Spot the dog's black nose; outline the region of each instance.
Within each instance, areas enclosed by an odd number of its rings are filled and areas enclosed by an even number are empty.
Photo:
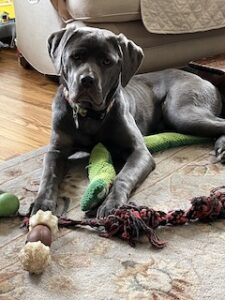
[[[88,75],[82,75],[80,79],[81,83],[81,84],[84,88],[88,88],[92,86],[94,83],[94,78],[92,76]]]

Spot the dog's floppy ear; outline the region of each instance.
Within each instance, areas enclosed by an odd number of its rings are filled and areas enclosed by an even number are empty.
[[[139,67],[141,63],[144,56],[143,51],[143,50],[132,41],[127,39],[123,34],[119,34],[118,37],[119,46],[121,51],[122,66],[121,71],[121,83],[123,87],[125,87],[134,74],[135,74]]]
[[[72,36],[76,31],[74,28],[71,28],[67,29],[63,29],[57,32],[51,34],[49,38],[48,39],[48,51],[51,59],[54,64],[55,67],[57,72],[60,73],[61,69],[61,65],[62,55],[64,48],[67,42]]]

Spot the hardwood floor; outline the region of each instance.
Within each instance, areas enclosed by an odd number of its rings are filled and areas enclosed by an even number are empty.
[[[19,65],[17,61],[17,55],[15,50],[4,50],[0,52],[0,140],[0,162],[10,158],[35,149],[47,144],[48,144],[49,140],[51,120],[51,103],[57,87],[58,85],[34,70],[26,70]]]

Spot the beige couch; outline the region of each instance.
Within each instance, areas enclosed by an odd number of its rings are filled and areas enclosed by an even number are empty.
[[[144,49],[145,57],[144,61],[139,71],[143,72],[160,69],[172,66],[181,66],[194,59],[221,53],[225,53],[225,7],[222,0],[188,0],[113,0],[22,0],[14,0],[16,15],[17,37],[17,45],[19,50],[27,61],[36,69],[40,72],[46,74],[55,74],[55,71],[49,58],[46,45],[47,39],[51,33],[60,29],[73,22],[80,21],[89,26],[94,26],[109,29],[117,34],[122,32],[129,38],[133,40]]]

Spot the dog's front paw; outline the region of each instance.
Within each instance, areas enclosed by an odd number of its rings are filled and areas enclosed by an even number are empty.
[[[121,206],[123,204],[119,201],[115,201],[114,199],[106,199],[100,207],[98,208],[97,213],[97,218],[105,218],[109,215],[113,213],[113,210]]]
[[[225,136],[221,136],[216,142],[214,147],[215,151],[215,153],[217,161],[223,163],[221,164],[225,164]]]
[[[34,203],[31,204],[31,215],[32,215],[36,214],[38,210],[46,211],[50,211],[54,214],[56,210],[56,202],[52,200],[48,200],[44,199],[44,200],[40,198],[36,198],[38,199],[35,199]]]

